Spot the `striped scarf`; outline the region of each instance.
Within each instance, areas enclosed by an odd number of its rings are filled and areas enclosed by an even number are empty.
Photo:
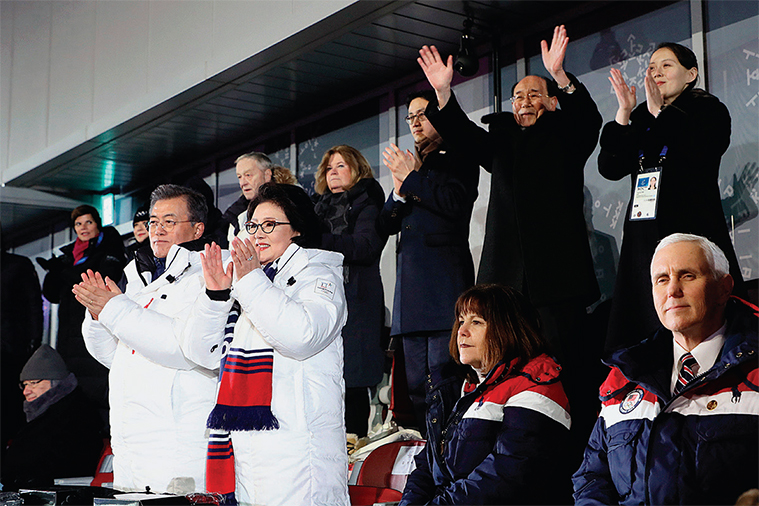
[[[216,404],[208,419],[207,426],[211,429],[208,447],[206,471],[206,487],[208,492],[221,494],[224,498],[222,504],[236,505],[234,455],[230,431],[277,430],[280,425],[271,410],[273,358],[273,349],[263,340],[244,314],[242,325],[237,325],[241,312],[239,303],[235,301],[228,317],[222,351],[223,356],[220,367],[219,383]]]

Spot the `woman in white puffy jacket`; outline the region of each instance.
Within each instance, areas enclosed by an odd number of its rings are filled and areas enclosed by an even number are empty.
[[[306,248],[318,241],[320,230],[310,199],[300,187],[267,183],[250,204],[246,226],[233,242],[232,261],[225,270],[218,246],[207,247],[202,262],[208,291],[197,302],[187,328],[198,329],[187,336],[183,346],[188,357],[210,368],[222,366],[216,404],[208,422],[212,431],[207,464],[207,491],[223,493],[228,501],[260,505],[348,505],[347,461],[344,419],[343,343],[340,331],[348,318],[342,279],[342,254]],[[218,300],[229,298],[230,315],[225,329],[209,332],[205,323],[218,308]]]

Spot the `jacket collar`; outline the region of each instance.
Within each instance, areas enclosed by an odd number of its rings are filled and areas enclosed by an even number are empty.
[[[670,398],[670,378],[673,358],[672,341],[673,337],[670,331],[662,327],[651,337],[636,345],[616,351],[603,361],[608,366],[618,368],[627,380],[644,386],[659,397],[666,399]],[[739,298],[732,296],[726,305],[725,312],[727,323],[724,345],[717,360],[710,370],[702,375],[707,380],[713,380],[738,365],[757,358],[757,316],[759,316],[759,308]]]

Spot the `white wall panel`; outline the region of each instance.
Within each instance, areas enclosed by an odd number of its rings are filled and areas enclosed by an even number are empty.
[[[94,96],[94,121],[112,117],[114,124],[129,118],[120,118],[116,113],[129,104],[139,101],[147,92],[147,79],[148,45],[150,2],[120,1],[97,2],[95,37]],[[101,132],[91,132],[95,135]]]
[[[206,78],[206,63],[212,57],[214,3],[210,2],[173,1],[150,2],[149,40],[148,53],[148,90],[152,91],[163,90],[168,97],[176,93],[178,89],[185,89],[201,82]]]
[[[47,2],[26,2],[14,4],[12,37],[13,55],[10,89],[11,89],[10,103],[9,166],[30,157],[47,146],[47,133],[49,90],[49,64],[50,48],[51,4]]]
[[[141,1],[126,0],[92,1],[70,0],[40,0],[32,2],[2,1],[2,91],[1,97],[2,133],[0,139],[2,181],[7,181],[172,97],[307,27],[353,2],[349,0],[292,1],[236,0],[163,0]]]
[[[77,138],[83,137],[87,126],[93,119],[93,77],[96,4],[92,2],[70,1],[56,1],[52,6],[51,56],[50,63],[50,112],[48,134],[48,142],[52,145],[63,141],[75,132]]]

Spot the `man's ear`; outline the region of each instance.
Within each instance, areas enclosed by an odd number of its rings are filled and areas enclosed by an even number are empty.
[[[547,110],[551,111],[555,111],[558,104],[558,98],[554,96],[553,97],[549,97],[549,105],[547,106]]]
[[[734,285],[734,280],[730,274],[727,274],[718,280],[719,292],[719,300],[721,304],[726,303],[730,296],[732,292]]]
[[[204,223],[200,222],[195,224],[194,238],[197,239],[201,237],[202,237],[205,227]]]
[[[272,181],[273,175],[272,169],[268,168],[269,169],[265,169],[264,174],[264,183]]]

